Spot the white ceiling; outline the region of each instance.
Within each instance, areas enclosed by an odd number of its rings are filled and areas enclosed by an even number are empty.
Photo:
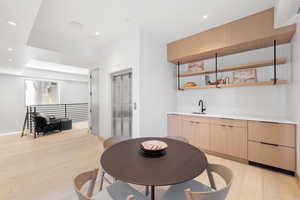
[[[31,29],[33,25],[40,6],[41,0],[28,0],[24,1],[16,0],[0,0],[0,69],[8,70],[12,71],[26,63],[27,51],[26,45]],[[10,26],[7,21],[13,21],[17,23],[17,26]],[[8,52],[8,48],[13,48],[12,52]],[[7,61],[12,58],[12,62]]]
[[[274,6],[274,0],[158,0],[89,0],[87,1],[79,0],[0,0],[0,67],[17,66],[23,65],[26,60],[32,58],[49,62],[58,62],[62,64],[86,67],[94,66],[98,62],[99,54],[105,44],[119,38],[123,35],[136,27],[151,34],[159,40],[165,43],[176,40],[181,38],[252,14]],[[16,21],[18,25],[16,27],[12,27],[7,24],[8,20]],[[11,47],[16,50],[11,53],[6,50]],[[7,62],[11,56],[15,60],[12,62]],[[208,15],[207,20],[202,18],[203,15]],[[99,32],[99,36],[95,36],[95,32]],[[35,48],[29,48],[25,45],[33,46]]]

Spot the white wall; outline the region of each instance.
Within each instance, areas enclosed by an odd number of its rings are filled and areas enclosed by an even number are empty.
[[[0,133],[7,133],[16,131],[21,130],[23,123],[25,111],[25,106],[24,83],[24,79],[16,76],[4,75],[0,74],[0,95],[1,93],[0,102]]]
[[[111,120],[111,74],[123,70],[131,68],[133,73],[133,97],[133,102],[137,103],[137,110],[133,110],[133,137],[152,136],[161,136],[166,135],[166,112],[175,110],[176,106],[176,98],[174,66],[169,64],[166,58],[166,46],[158,42],[149,35],[137,29],[133,29],[132,32],[123,38],[108,45],[101,54],[100,71],[100,136],[105,137],[109,137],[112,135],[111,128],[112,121]]]
[[[298,9],[300,5],[300,2],[296,0],[275,0],[275,28],[278,28],[285,25],[289,24],[289,20],[296,14]],[[291,22],[293,23],[292,20]]]
[[[137,103],[137,108],[139,108],[139,92],[138,88],[139,78],[139,46],[140,40],[139,32],[137,29],[133,29],[131,33],[129,33],[119,40],[111,43],[106,46],[101,54],[100,59],[101,59],[100,64],[99,78],[100,82],[99,100],[100,110],[99,109],[100,117],[100,136],[106,138],[112,136],[111,127],[112,123],[111,119],[112,115],[111,110],[111,74],[123,70],[128,69],[132,69],[132,100]],[[134,109],[133,114],[133,137],[138,137],[139,133],[139,111]]]
[[[220,113],[225,114],[235,114],[253,116],[279,118],[288,118],[287,105],[288,85],[281,85],[273,86],[244,87],[214,89],[210,89],[178,91],[178,95],[177,111],[188,112],[198,111],[197,102],[198,104],[199,99],[203,99],[207,107],[207,112],[216,114]],[[268,59],[273,59],[273,47],[262,49],[251,51],[222,57],[218,59],[219,67],[235,65],[250,62],[260,61]],[[291,45],[289,44],[278,46],[277,53],[278,57],[287,57],[288,61],[286,64],[278,66],[278,78],[280,79],[289,80],[291,65]],[[269,81],[273,76],[273,68],[271,67],[257,69],[257,77],[259,81]],[[182,83],[190,81],[204,84],[204,76],[197,76],[189,78],[183,78]],[[209,69],[215,66],[215,59],[205,60],[205,69]],[[227,72],[225,73],[220,73],[218,78],[229,76],[231,72]],[[213,75],[210,79],[214,79]],[[182,68],[184,71],[184,66]]]
[[[0,74],[0,95],[1,93],[0,102],[0,133],[7,133],[21,131],[25,116],[25,89],[24,80],[28,78],[28,77],[17,76],[15,75]],[[89,103],[88,88],[88,83],[79,81],[66,81],[58,80],[60,87],[61,103]],[[50,80],[55,80],[54,78]]]
[[[167,134],[167,128],[166,113],[176,109],[176,72],[173,64],[168,63],[166,53],[166,45],[157,41],[150,35],[144,32],[141,32],[140,71],[140,82],[139,86],[140,90],[140,137],[153,136],[163,136]]]
[[[289,97],[290,101],[289,102],[290,108],[290,112],[293,120],[297,121],[298,123],[297,136],[297,172],[299,176],[300,174],[300,19],[298,19],[297,22],[298,26],[297,27],[297,31],[294,37],[292,42],[293,44],[293,52],[292,57],[293,61],[292,68],[292,75],[293,73],[292,79],[292,83],[290,89]]]
[[[65,81],[64,81],[60,81],[60,103],[64,104],[77,103],[89,103],[89,94],[88,83],[86,82]]]

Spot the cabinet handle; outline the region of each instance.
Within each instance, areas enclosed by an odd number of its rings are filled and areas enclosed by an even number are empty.
[[[274,144],[262,142],[260,142],[261,144],[273,146],[279,147],[279,145],[278,144]]]
[[[234,120],[236,119],[228,118],[221,118],[219,119],[228,120]]]
[[[231,125],[227,127],[234,128],[232,127],[235,127]]]
[[[275,122],[265,121],[260,121],[263,123],[276,124],[281,124],[279,122]]]

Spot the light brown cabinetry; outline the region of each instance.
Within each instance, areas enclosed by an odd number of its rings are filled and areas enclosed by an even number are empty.
[[[214,124],[214,125],[211,126],[211,134],[210,143],[211,151],[217,152],[220,153],[226,154],[226,149],[227,131],[226,131],[224,126]]]
[[[249,140],[268,143],[275,144],[283,146],[291,147],[295,147],[295,140],[296,142],[295,133],[295,126],[290,124],[286,124],[272,123],[262,122],[250,121],[248,130],[249,132]]]
[[[193,123],[192,121],[185,119],[185,117],[183,117],[182,120],[182,131],[181,129],[182,134],[181,136],[185,138],[192,144],[191,142],[193,139],[194,128]]]
[[[182,120],[182,136],[189,140],[191,144],[201,149],[208,150],[209,150],[210,142],[210,129],[209,120],[193,117],[183,117]]]
[[[288,170],[293,171],[295,171],[295,149],[278,145],[264,144],[265,143],[255,142],[249,141],[248,145],[249,149],[248,154],[248,159],[255,162],[265,164],[271,166]]]
[[[173,115],[168,115],[167,122],[168,120],[168,135],[173,136],[181,136],[181,132],[182,128],[181,129],[182,123],[181,117],[182,118],[180,115],[175,115],[175,114]]]
[[[238,127],[230,127],[228,132],[227,133],[227,154],[232,156],[240,158],[247,159],[247,130],[246,128]]]
[[[197,123],[194,128],[194,139],[193,144],[197,147],[201,149],[208,150],[210,150],[210,125],[208,123],[198,122]]]
[[[214,57],[216,53],[221,56],[264,47],[273,46],[274,40],[277,40],[277,44],[288,43],[292,38],[296,30],[296,24],[274,29],[274,9],[272,8],[232,22],[182,39],[172,42],[167,45],[167,53],[168,61],[175,63],[179,62],[184,63],[193,62],[193,61],[206,59]]]
[[[213,121],[212,119],[211,134],[211,140],[210,138],[211,146],[211,151],[228,155],[233,156],[238,158],[247,159],[247,134],[246,121],[236,120],[218,119],[214,119]]]
[[[274,18],[273,9],[269,9],[265,11],[255,14],[248,17],[237,20],[228,24],[229,36],[230,40],[229,44],[234,45],[243,43],[247,41],[253,41],[257,39],[263,38],[272,34],[274,30],[273,31]]]
[[[255,162],[291,171],[295,171],[296,167],[296,125],[292,124],[241,120],[217,118],[199,117],[180,115],[168,115],[168,135],[184,136],[191,144],[207,152],[215,153],[218,155],[222,154],[236,158]]]
[[[271,123],[263,122],[249,121],[248,126],[248,130],[249,134],[248,139],[248,159],[251,161],[268,165],[292,171],[295,171],[296,167],[295,160],[296,152],[295,154],[296,138],[296,126],[291,124]]]

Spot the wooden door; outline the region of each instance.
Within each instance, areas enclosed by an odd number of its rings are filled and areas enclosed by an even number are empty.
[[[226,127],[227,141],[227,153],[232,156],[240,158],[247,159],[247,128],[228,126],[230,127]]]
[[[194,138],[194,122],[190,120],[183,119],[182,121],[182,125],[181,136],[187,139],[188,139],[188,141],[192,144],[193,144]]]
[[[168,115],[168,135],[171,136],[181,136],[181,129],[182,131],[181,124],[181,116],[177,115]]]
[[[196,122],[195,126],[194,124],[193,141],[191,141],[191,145],[192,144],[197,147],[201,149],[208,150],[210,150],[210,124],[206,123]]]
[[[227,127],[224,125],[214,125],[212,124],[211,128],[210,147],[211,149],[209,150],[220,153],[225,154],[227,153]]]

